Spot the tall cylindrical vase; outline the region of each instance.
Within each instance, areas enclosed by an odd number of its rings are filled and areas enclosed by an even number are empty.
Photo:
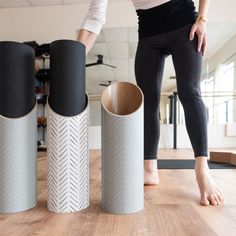
[[[60,40],[52,43],[50,47],[51,62],[50,63],[50,93],[47,106],[48,112],[48,187],[48,209],[53,212],[62,213],[67,213],[79,211],[85,209],[89,204],[89,170],[88,147],[88,97],[85,91],[85,46],[79,42],[68,40]]]
[[[102,163],[102,205],[103,209],[111,213],[120,214],[129,214],[137,212],[143,209],[144,200],[143,185],[143,163],[144,159],[143,142],[143,94],[140,88],[132,83],[124,82],[119,82],[111,85],[105,89],[102,95]]]
[[[11,213],[23,211],[34,207],[37,202],[37,180],[36,175],[37,167],[37,109],[34,91],[34,62],[35,58],[33,49],[26,45],[15,42],[0,42],[0,213]]]

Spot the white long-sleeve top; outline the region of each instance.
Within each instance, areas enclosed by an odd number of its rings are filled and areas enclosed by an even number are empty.
[[[99,35],[100,32],[103,25],[106,21],[106,12],[107,8],[108,0],[91,0],[91,1],[88,12],[82,23],[80,28],[83,29],[93,32]],[[135,9],[135,10],[142,9],[147,9],[160,5],[169,1],[171,0],[131,0]]]

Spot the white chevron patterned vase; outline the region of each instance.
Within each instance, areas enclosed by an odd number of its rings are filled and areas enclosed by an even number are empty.
[[[116,214],[128,214],[135,213],[143,209],[144,204],[143,173],[144,152],[143,149],[143,95],[141,90],[134,84],[126,82],[119,82],[111,85],[103,92],[101,109],[102,115],[102,208],[106,211]]]
[[[37,200],[37,180],[36,176],[37,172],[37,121],[37,106],[36,104],[31,112],[22,117],[16,118],[7,118],[0,115],[0,213],[13,213],[27,210],[36,206]]]
[[[62,213],[67,213],[76,212],[85,209],[89,204],[89,170],[88,147],[88,101],[86,107],[83,112],[75,116],[69,117],[62,116],[56,113],[50,108],[49,104],[47,104],[48,118],[48,136],[47,140],[48,154],[48,175],[47,179],[48,187],[48,209],[53,212]]]

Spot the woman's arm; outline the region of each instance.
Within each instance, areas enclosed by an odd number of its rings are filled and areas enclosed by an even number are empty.
[[[203,16],[207,18],[208,10],[210,2],[210,0],[199,0],[199,7],[198,14],[199,16]]]
[[[77,40],[85,45],[86,49],[86,56],[90,50],[95,42],[97,38],[97,34],[93,32],[83,29],[80,29],[78,35]]]
[[[88,12],[82,23],[81,28],[78,35],[77,40],[84,44],[86,47],[86,55],[92,47],[96,39],[99,34],[103,24],[105,24],[106,18],[106,12],[108,0],[91,0],[91,1]]]
[[[210,2],[210,0],[199,0],[199,5],[198,16],[196,20],[195,24],[193,24],[189,37],[190,40],[193,40],[195,32],[197,34],[198,40],[198,46],[197,50],[200,52],[202,50],[203,57],[205,55],[207,47],[207,38],[206,25],[208,10]]]

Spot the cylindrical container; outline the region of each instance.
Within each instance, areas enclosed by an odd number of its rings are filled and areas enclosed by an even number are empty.
[[[85,84],[85,45],[77,41],[69,40],[58,40],[51,43],[50,48],[50,93],[49,102],[53,110],[58,114],[65,116],[72,116],[76,115],[80,113],[84,110],[86,105]]]
[[[88,96],[85,91],[85,46],[81,43],[69,40],[60,40],[53,42],[50,46],[50,53],[51,57],[50,66],[50,93],[48,99],[48,143],[48,209],[53,212],[62,213],[76,212],[86,208],[89,204],[89,171],[88,148]]]
[[[0,213],[12,213],[27,210],[34,207],[37,202],[37,177],[36,175],[37,169],[37,108],[34,90],[34,53],[33,49],[26,45],[15,42],[0,42]]]
[[[144,191],[143,187],[144,183],[143,177],[144,173],[143,166],[144,159],[143,134],[144,129],[143,120],[143,93],[139,87],[129,82],[119,82],[111,85],[104,90],[101,101],[102,103],[101,109],[102,117],[102,208],[106,211],[117,214],[129,214],[137,212],[143,209],[144,201]]]
[[[10,118],[16,118],[24,116],[30,112],[33,108],[35,104],[34,81],[34,74],[35,54],[33,49],[29,46],[21,43],[5,41],[0,43],[0,115]]]
[[[85,209],[89,204],[89,170],[88,147],[88,98],[87,100],[87,104],[83,112],[75,116],[68,117],[59,115],[52,110],[49,104],[47,105],[48,113],[47,126],[48,124],[48,135],[47,140],[48,148],[47,152],[48,158],[48,176],[47,180],[48,184],[48,209],[53,212],[62,213],[67,213],[79,211]]]

